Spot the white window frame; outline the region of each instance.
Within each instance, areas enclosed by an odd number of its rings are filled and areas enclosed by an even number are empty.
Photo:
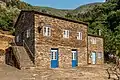
[[[51,36],[51,28],[48,26],[44,26],[43,29],[43,36]]]
[[[26,37],[29,38],[30,36],[30,31],[32,30],[28,29],[26,32]]]
[[[64,30],[63,33],[63,37],[65,38],[69,38],[69,32],[71,31],[67,30]]]
[[[51,50],[51,60],[57,60],[57,50]]]
[[[16,42],[19,42],[19,35],[17,35],[16,38]]]
[[[102,52],[98,52],[97,55],[98,53],[98,57],[99,59],[102,58]]]
[[[72,60],[77,60],[77,51],[72,51]]]
[[[96,38],[92,38],[92,44],[96,44]]]
[[[78,40],[82,40],[82,32],[77,32],[77,38]]]

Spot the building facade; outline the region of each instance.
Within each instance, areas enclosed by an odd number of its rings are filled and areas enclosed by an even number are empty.
[[[87,24],[83,22],[80,22],[68,19],[55,16],[38,12],[36,11],[21,11],[21,12],[15,25],[15,41],[18,46],[23,46],[30,50],[27,52],[31,53],[29,55],[35,66],[42,68],[56,68],[58,67],[63,68],[67,68],[79,66],[86,65],[88,60],[87,57],[87,41],[88,37],[87,30]]]
[[[103,64],[104,62],[104,49],[103,46],[104,48],[103,41],[103,37],[99,36],[92,35],[88,35],[88,64]]]

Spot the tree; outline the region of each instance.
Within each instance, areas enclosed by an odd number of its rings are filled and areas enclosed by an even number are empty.
[[[43,8],[41,12],[46,13],[48,12],[44,9]]]
[[[72,18],[72,14],[68,12],[65,16],[67,18]]]

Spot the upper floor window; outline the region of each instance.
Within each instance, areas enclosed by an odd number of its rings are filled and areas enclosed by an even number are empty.
[[[43,29],[43,35],[46,36],[50,36],[51,34],[51,28],[49,26],[45,26]]]
[[[30,36],[30,29],[28,29],[26,35],[27,38],[31,37]]]
[[[82,40],[82,32],[77,32],[77,38],[78,40]]]
[[[63,37],[65,38],[69,38],[69,30],[64,30],[63,33]]]
[[[19,35],[17,35],[16,38],[16,42],[19,42]]]
[[[98,58],[102,58],[102,52],[98,52]]]
[[[96,44],[96,38],[92,38],[92,40],[91,38],[92,44]]]

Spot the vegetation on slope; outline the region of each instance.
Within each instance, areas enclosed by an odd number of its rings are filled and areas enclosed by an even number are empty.
[[[72,11],[73,14],[78,14],[79,13],[83,14],[87,13],[87,12],[92,10],[95,6],[100,5],[101,5],[103,4],[99,2],[97,3],[92,3],[83,5],[79,7]]]
[[[17,8],[10,7],[6,7],[6,5],[4,4],[0,4],[0,29],[7,31],[5,30],[11,30],[9,31],[13,30],[13,27],[10,26],[13,26],[13,21],[14,23],[13,19],[17,16],[18,12],[17,14],[18,10]]]
[[[83,15],[80,15],[74,18],[78,18],[78,20],[82,20],[88,22],[89,24],[89,33],[93,34],[97,34],[98,33],[98,29],[100,29],[102,32],[102,36],[104,37],[105,45],[104,43],[105,49],[105,53],[111,53],[116,54],[120,56],[120,8],[119,3],[120,5],[120,0],[109,0],[109,1],[102,4],[103,5],[98,5],[94,7],[92,11],[87,13]]]

